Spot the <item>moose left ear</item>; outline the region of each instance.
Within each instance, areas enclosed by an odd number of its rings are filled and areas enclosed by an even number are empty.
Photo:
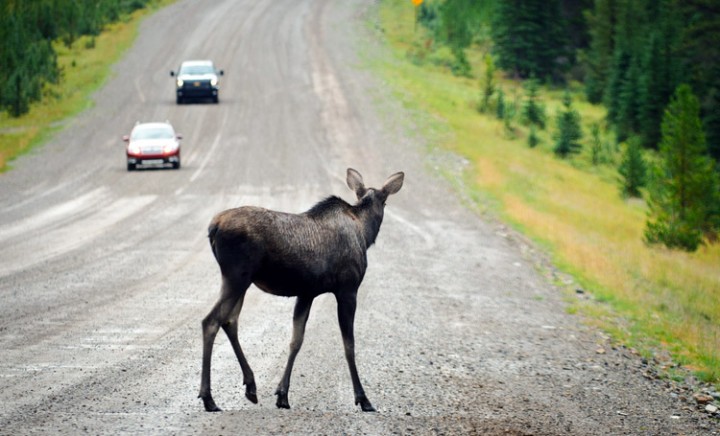
[[[347,168],[347,183],[348,187],[356,193],[358,199],[363,197],[367,191],[364,184],[363,179],[360,173],[352,168]]]
[[[404,178],[404,172],[399,172],[390,176],[387,180],[383,186],[382,191],[387,195],[391,195],[397,193],[401,188],[403,184]]]

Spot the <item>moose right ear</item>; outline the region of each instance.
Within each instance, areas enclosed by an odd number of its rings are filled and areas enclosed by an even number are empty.
[[[347,183],[348,187],[356,193],[358,199],[363,197],[367,191],[364,184],[363,179],[360,173],[352,168],[347,168]]]
[[[399,172],[392,175],[388,178],[383,186],[382,191],[387,195],[395,194],[400,190],[403,184],[404,178],[404,172]]]

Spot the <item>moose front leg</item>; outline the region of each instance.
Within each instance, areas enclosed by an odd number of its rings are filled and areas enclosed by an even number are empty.
[[[313,299],[309,298],[298,297],[295,305],[293,319],[293,330],[292,339],[290,345],[290,352],[287,364],[282,378],[276,391],[277,399],[276,406],[280,408],[290,409],[288,398],[288,394],[291,374],[295,359],[303,343],[306,323],[308,319]]]
[[[338,319],[343,341],[346,359],[348,364],[355,395],[355,405],[360,404],[362,411],[368,412],[372,412],[376,411],[366,396],[359,377],[355,361],[354,342],[354,319],[356,307],[356,292],[343,295],[336,295],[338,306]]]

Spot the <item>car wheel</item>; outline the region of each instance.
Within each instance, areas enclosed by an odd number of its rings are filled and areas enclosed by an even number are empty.
[[[127,171],[132,171],[136,169],[136,165],[131,163],[127,163]]]
[[[181,167],[181,163],[179,158],[178,157],[178,161],[173,163],[172,166],[173,169],[179,169]]]
[[[177,96],[176,99],[176,104],[182,104],[183,102],[183,98],[179,96]]]
[[[213,98],[213,102],[216,104],[219,103],[219,96],[214,96]]]

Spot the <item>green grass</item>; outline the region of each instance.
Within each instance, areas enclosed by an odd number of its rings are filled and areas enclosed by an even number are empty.
[[[501,219],[529,236],[551,255],[553,263],[595,297],[588,302],[569,297],[571,313],[581,312],[589,322],[606,330],[617,340],[650,355],[667,353],[706,381],[720,382],[720,258],[720,245],[703,247],[693,254],[646,246],[642,241],[647,206],[640,200],[628,201],[620,196],[615,165],[592,166],[589,155],[590,124],[604,120],[604,108],[586,103],[579,84],[573,85],[574,107],[581,113],[585,138],[583,154],[569,160],[558,159],[552,152],[556,110],[560,107],[563,89],[545,89],[540,93],[548,114],[549,128],[540,132],[542,144],[531,150],[527,145],[527,130],[516,122],[516,139],[509,138],[502,123],[492,115],[481,115],[475,109],[480,93],[479,79],[458,78],[430,55],[418,62],[417,47],[426,43],[422,28],[415,28],[412,3],[402,0],[384,0],[380,8],[380,25],[393,57],[371,61],[372,67],[382,75],[407,107],[425,124],[424,132],[437,147],[462,155],[470,162],[464,183],[455,183],[468,191],[464,197],[473,199],[477,208]],[[496,77],[505,94],[507,103],[524,94],[520,83],[503,78],[499,72]],[[484,49],[475,47],[467,52],[476,77],[481,77]]]
[[[120,22],[108,25],[98,37],[81,37],[69,48],[58,42],[53,43],[58,55],[58,63],[62,72],[61,79],[57,85],[47,85],[44,91],[45,98],[40,102],[32,104],[29,113],[17,118],[12,118],[6,113],[0,113],[0,173],[7,170],[13,158],[29,151],[34,147],[43,143],[65,125],[64,121],[90,107],[92,103],[90,97],[105,81],[109,77],[111,65],[115,63],[134,42],[138,27],[142,19],[159,8],[173,2],[175,0],[158,0],[144,9],[137,11]]]

